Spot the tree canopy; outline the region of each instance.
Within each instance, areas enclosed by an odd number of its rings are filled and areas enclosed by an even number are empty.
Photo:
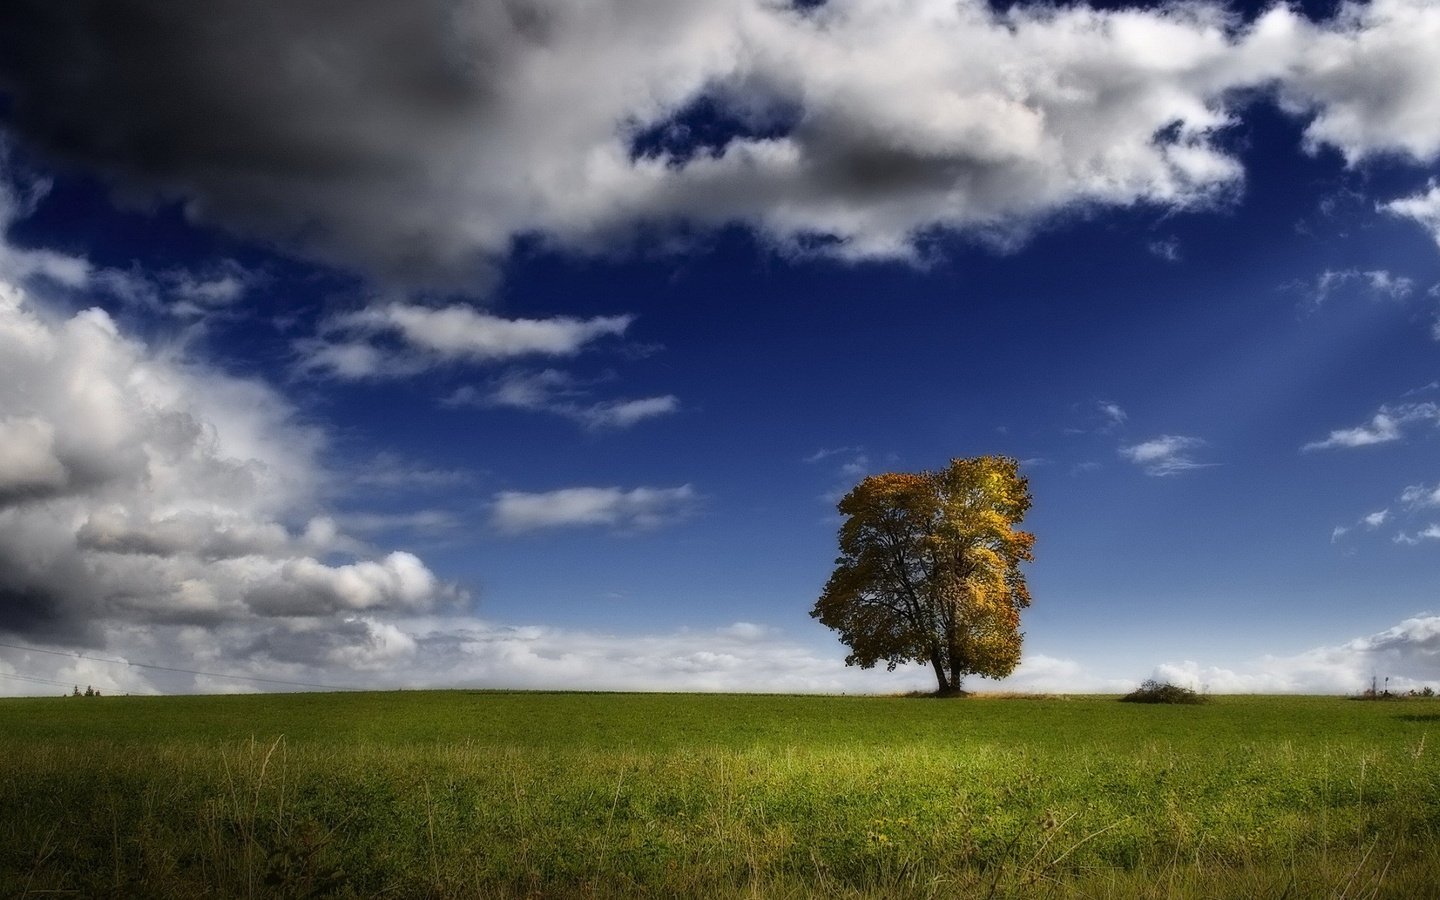
[[[1020,611],[1031,604],[1020,563],[1032,560],[1033,534],[1015,528],[1032,505],[1029,488],[1016,460],[1001,455],[952,460],[946,469],[916,473],[888,473],[866,477],[839,502],[838,509],[846,518],[839,532],[839,554],[832,574],[810,614],[837,632],[851,651],[845,662],[867,668],[883,661],[891,671],[904,661],[932,665],[940,693],[959,693],[966,674],[998,678],[1010,674],[1019,662],[1022,634],[1019,629]]]

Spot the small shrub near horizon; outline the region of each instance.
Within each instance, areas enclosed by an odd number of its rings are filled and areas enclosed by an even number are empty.
[[[1167,682],[1160,682],[1149,678],[1136,690],[1122,697],[1120,702],[1143,703],[1187,704],[1200,704],[1206,702],[1206,697],[1192,689]]]

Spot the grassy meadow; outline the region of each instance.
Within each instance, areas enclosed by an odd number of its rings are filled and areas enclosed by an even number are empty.
[[[1381,702],[1309,697],[1220,697],[1201,707],[1131,705],[1108,697],[927,699],[923,698],[471,692],[453,691],[211,697],[0,699],[0,896],[225,897],[1032,897],[1440,897],[1440,700]]]

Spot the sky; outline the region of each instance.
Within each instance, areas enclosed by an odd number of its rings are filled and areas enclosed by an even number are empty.
[[[1023,662],[1011,678],[966,682],[977,690],[1120,691],[1153,676],[1216,692],[1354,692],[1384,677],[1397,689],[1440,686],[1440,57],[1440,6],[1421,0],[1291,5],[988,3],[971,0],[463,0],[181,4],[125,0],[36,2],[0,5],[0,694],[56,694],[76,685],[133,693],[425,687],[890,692],[933,687],[929,671],[845,668],[845,648],[808,614],[835,561],[838,498],[866,474],[941,468],[952,458],[1001,453],[1020,459],[1034,498]]]

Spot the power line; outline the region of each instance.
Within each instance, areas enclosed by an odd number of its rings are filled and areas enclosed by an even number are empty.
[[[54,685],[63,687],[70,686],[71,683],[37,676],[31,676],[18,673],[8,673],[0,672],[0,678],[7,678],[22,681],[37,683]]]
[[[0,643],[0,647],[28,652],[40,653],[69,658],[74,658],[139,668],[211,677],[234,679],[269,684],[300,687],[306,687],[340,691],[351,689],[342,686],[232,674],[208,672],[175,667],[134,662],[126,660],[93,656],[76,652],[58,651],[20,645]]]

